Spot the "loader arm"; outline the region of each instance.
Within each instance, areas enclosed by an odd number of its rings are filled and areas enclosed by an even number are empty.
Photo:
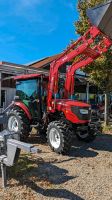
[[[50,70],[49,80],[48,93],[48,111],[54,112],[55,110],[55,104],[52,104],[52,100],[55,99],[55,96],[58,91],[58,79],[59,73],[58,71],[61,66],[66,63],[75,59],[76,61],[71,65],[66,74],[65,89],[65,95],[63,96],[67,97],[69,93],[71,95],[72,95],[74,90],[74,72],[78,69],[84,67],[85,67],[99,57],[104,53],[107,52],[107,51],[112,44],[112,41],[101,32],[97,27],[93,26],[87,31],[87,33],[83,36],[81,37],[73,44],[56,60],[51,63]],[[100,38],[100,42],[99,40]],[[54,98],[53,96],[54,94]]]
[[[112,44],[112,0],[111,0],[106,3],[99,5],[98,6],[91,9],[87,10],[87,15],[92,25],[89,30],[85,33],[85,35],[81,37],[73,44],[56,60],[51,63],[50,70],[49,80],[48,91],[48,96],[47,103],[48,111],[53,112],[55,111],[55,104],[56,94],[58,91],[58,79],[59,73],[58,71],[61,66],[66,63],[72,61],[73,64],[70,66],[66,74],[65,87],[65,92],[64,97],[67,98],[69,94],[72,95],[74,90],[74,73],[76,70],[86,66],[91,63],[99,57],[104,53],[108,51],[109,48]]]
[[[65,92],[64,97],[67,98],[70,96],[72,97],[72,96],[74,92],[75,73],[78,69],[86,67],[93,62],[104,53],[106,53],[111,45],[112,45],[112,42],[108,37],[104,36],[99,30],[99,34],[96,36],[99,37],[99,42],[100,43],[96,44],[95,43],[96,38],[91,38],[93,39],[93,41],[90,45],[88,42],[88,45],[86,49],[81,54],[79,53],[81,56],[77,58],[77,59],[76,63],[75,60],[72,65],[69,68],[66,74],[65,87]],[[90,36],[92,37],[92,35]],[[86,38],[86,35],[85,36]]]

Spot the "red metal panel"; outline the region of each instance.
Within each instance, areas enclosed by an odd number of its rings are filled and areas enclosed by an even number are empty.
[[[42,74],[26,74],[24,75],[16,76],[15,75],[14,80],[17,80],[28,79],[32,78],[30,79],[42,76]]]
[[[25,113],[29,120],[33,119],[32,118],[32,117],[27,107],[21,102],[14,102],[14,106],[15,105],[22,109]]]
[[[62,100],[58,99],[60,100],[56,100],[56,102],[54,102],[56,105],[55,104],[56,110],[63,112],[67,120],[68,120],[73,123],[78,124],[82,124],[87,123],[90,121],[88,120],[80,120],[71,110],[71,106],[74,106],[83,107],[81,108],[86,107],[90,107],[90,105],[82,102],[70,100],[64,99],[66,100]]]

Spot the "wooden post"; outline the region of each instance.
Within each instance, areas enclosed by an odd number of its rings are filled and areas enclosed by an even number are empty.
[[[86,100],[88,104],[89,102],[89,82],[87,80],[86,92]]]
[[[108,125],[108,121],[109,117],[108,114],[109,116],[109,111],[108,107],[109,99],[108,100],[109,96],[108,93],[105,92],[105,116],[104,117],[105,121],[105,125]]]

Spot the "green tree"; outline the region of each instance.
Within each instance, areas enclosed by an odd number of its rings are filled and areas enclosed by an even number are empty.
[[[109,92],[112,91],[112,52],[110,48],[107,53],[102,55],[101,57],[94,61],[94,63],[93,63],[84,69],[85,72],[89,74],[89,81],[96,85],[101,89],[104,91],[105,97],[105,122],[107,125],[108,121],[108,103],[106,102],[110,102],[108,100]],[[81,35],[83,35],[89,28],[91,26],[87,16],[86,14],[86,10],[99,4],[102,3],[106,2],[108,0],[78,0],[78,4],[79,18],[77,22],[75,22],[76,32]]]

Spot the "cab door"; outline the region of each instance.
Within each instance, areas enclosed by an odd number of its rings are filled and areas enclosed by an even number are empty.
[[[35,79],[21,80],[17,81],[16,86],[16,94],[19,98],[19,102],[20,101],[25,104],[28,108],[32,116],[32,118],[36,118],[40,119],[41,117],[41,93],[40,78]]]

